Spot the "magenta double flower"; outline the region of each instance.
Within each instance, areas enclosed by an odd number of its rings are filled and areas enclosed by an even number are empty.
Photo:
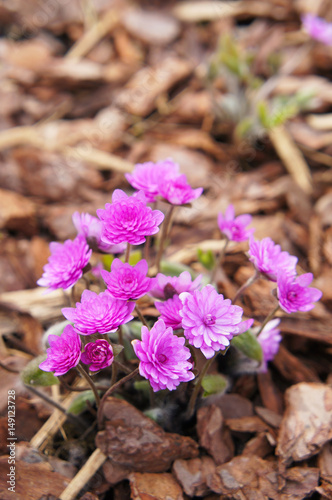
[[[233,305],[229,299],[224,299],[223,295],[219,294],[212,285],[207,285],[200,291],[196,290],[192,294],[183,292],[180,296],[183,306],[179,313],[182,318],[182,326],[184,330],[184,334],[190,344],[201,350],[205,357],[209,359],[214,355],[216,351],[223,350],[228,347],[233,336],[245,332],[252,324],[254,320],[248,320],[241,322],[243,311],[241,307]]]
[[[140,375],[149,380],[154,392],[165,389],[173,390],[182,382],[186,382],[195,378],[194,374],[190,371],[192,368],[192,363],[188,361],[191,356],[189,349],[184,346],[185,338],[174,335],[171,327],[167,328],[165,324],[162,320],[158,320],[154,325],[151,330],[144,326],[142,328],[142,340],[133,340],[132,343],[135,353],[140,360],[139,369]]]
[[[150,289],[152,285],[152,279],[146,276],[148,271],[148,263],[144,260],[139,261],[135,266],[132,266],[127,263],[123,263],[118,259],[114,259],[111,266],[111,272],[101,271],[101,274],[107,286],[109,293],[114,297],[123,300],[136,300],[146,294]]]
[[[234,207],[232,204],[228,206],[224,215],[221,213],[218,214],[218,225],[220,230],[230,241],[234,241],[238,242],[245,241],[254,233],[255,229],[247,229],[246,225],[247,226],[251,223],[252,219],[251,215],[245,214],[235,217],[235,212]]]
[[[306,312],[311,310],[314,306],[313,302],[319,301],[323,293],[318,289],[309,287],[313,279],[312,273],[308,273],[295,277],[294,275],[290,275],[286,273],[280,273],[277,280],[278,296],[280,307],[286,312],[290,314],[291,313],[299,311]]]
[[[89,262],[92,253],[83,236],[79,235],[73,240],[66,240],[63,244],[56,242],[51,242],[50,245],[51,256],[49,257],[48,262],[44,267],[44,271],[42,276],[37,282],[38,285],[48,287],[50,292],[59,288],[67,289],[73,286],[83,274],[83,270]]]
[[[111,204],[106,204],[104,209],[97,210],[97,214],[102,223],[102,227],[101,240],[106,244],[113,245],[125,242],[134,245],[138,245],[144,243],[147,236],[156,234],[159,230],[159,226],[162,222],[164,218],[163,213],[158,210],[152,210],[146,203],[146,198],[142,190],[130,197],[120,189],[116,189],[113,194]]]
[[[76,308],[63,308],[62,312],[66,319],[74,323],[74,326],[78,333],[85,335],[90,335],[96,333],[104,334],[116,331],[120,325],[127,323],[133,319],[132,312],[135,307],[135,303],[117,299],[111,296],[108,291],[99,294],[85,289],[81,298],[81,302],[76,303]]]
[[[111,365],[114,359],[114,356],[112,347],[107,340],[101,339],[97,339],[96,341],[87,343],[85,346],[84,351],[81,355],[81,361],[85,364],[89,365],[89,371],[98,371],[107,367]]]
[[[254,265],[256,269],[271,281],[277,281],[277,277],[280,272],[292,275],[296,274],[297,257],[291,255],[285,251],[281,251],[280,245],[275,244],[271,238],[267,237],[259,241],[255,241],[251,236],[249,243],[249,259]]]
[[[61,336],[53,335],[48,335],[48,342],[50,346],[47,350],[47,359],[38,366],[44,371],[53,372],[55,376],[60,376],[65,374],[72,368],[79,364],[81,353],[81,341],[79,336],[71,325],[66,325]]]

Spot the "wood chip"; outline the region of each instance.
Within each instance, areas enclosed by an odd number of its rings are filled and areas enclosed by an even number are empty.
[[[234,456],[234,445],[229,430],[224,427],[224,422],[221,410],[217,406],[211,405],[213,406],[206,406],[199,409],[197,413],[197,422],[196,427],[200,445],[205,448],[207,452],[211,455],[217,465],[227,462]]]
[[[131,500],[142,500],[144,499],[149,500],[184,500],[182,489],[172,474],[168,473],[159,474],[147,473],[132,473],[129,478],[131,493]]]
[[[204,496],[210,492],[207,482],[208,478],[214,473],[216,466],[212,458],[203,455],[202,457],[189,460],[185,460],[179,459],[174,462],[172,469],[173,473],[187,495],[191,497],[196,496]]]
[[[277,448],[276,453],[284,463],[288,464],[292,461],[299,461],[310,457],[318,453],[324,444],[332,438],[332,388],[323,384],[313,383],[300,383],[289,388],[285,394],[286,410],[280,428]]]

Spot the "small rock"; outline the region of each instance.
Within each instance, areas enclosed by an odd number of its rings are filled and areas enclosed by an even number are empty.
[[[133,9],[125,12],[122,18],[122,21],[125,27],[130,34],[148,44],[155,45],[167,45],[169,44],[178,37],[180,30],[180,23],[174,18],[166,14],[159,12],[146,11],[138,9]]]

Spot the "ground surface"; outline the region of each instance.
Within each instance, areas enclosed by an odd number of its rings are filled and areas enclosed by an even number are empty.
[[[313,272],[315,286],[323,291],[323,298],[311,312],[280,316],[283,339],[280,350],[266,373],[255,374],[250,362],[242,371],[219,362],[211,368],[228,376],[228,394],[207,399],[189,423],[180,419],[186,395],[158,402],[162,407],[161,425],[168,434],[124,400],[110,400],[104,412],[109,425],[96,443],[111,460],[81,483],[85,499],[175,499],[201,497],[212,499],[295,499],[332,497],[331,403],[332,334],[331,330],[332,278],[332,119],[331,48],[310,40],[301,28],[300,15],[309,10],[332,21],[331,4],[323,0],[246,0],[230,2],[137,2],[104,0],[27,2],[19,1],[0,5],[0,56],[1,60],[0,119],[0,291],[1,369],[0,465],[3,479],[9,471],[7,403],[8,391],[16,390],[16,493],[10,492],[4,478],[0,483],[1,499],[56,499],[95,449],[94,407],[88,405],[83,416],[84,431],[67,422],[49,421],[54,409],[24,387],[17,372],[33,357],[43,352],[41,340],[45,328],[62,319],[61,309],[66,299],[60,292],[45,296],[35,286],[49,255],[48,242],[75,237],[71,216],[75,210],[93,213],[109,201],[114,188],[130,189],[124,175],[136,163],[173,157],[194,187],[204,186],[204,194],[191,208],[177,210],[166,256],[170,261],[187,265],[197,272],[207,272],[198,261],[196,249],[221,251],[222,243],[216,216],[233,202],[237,214],[251,213],[257,238],[269,237],[299,259],[299,272]],[[217,278],[219,291],[231,299],[254,270],[245,255],[247,243],[230,246]],[[261,322],[275,305],[271,283],[261,280],[246,293],[242,305],[246,316]],[[273,124],[264,128],[258,118],[258,101],[266,101]],[[64,404],[68,391],[63,387],[39,390]],[[237,77],[225,69],[230,56],[243,63],[243,74]],[[145,410],[148,403],[138,399],[130,382],[125,394],[128,401]],[[114,415],[122,416],[121,447],[114,446],[117,424]],[[292,100],[299,90],[305,92],[305,109]],[[143,301],[143,312],[152,317],[157,311]],[[136,436],[143,431],[151,436],[143,446]],[[220,36],[226,45],[216,55]],[[256,88],[252,78],[261,78]],[[249,135],[240,134],[247,127]]]

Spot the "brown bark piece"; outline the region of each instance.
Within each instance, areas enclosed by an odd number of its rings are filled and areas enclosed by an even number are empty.
[[[46,494],[52,492],[55,496],[59,496],[71,480],[56,472],[53,472],[49,464],[45,463],[27,463],[22,461],[16,460],[15,468],[15,493],[8,490],[9,485],[6,483],[9,470],[8,460],[8,456],[4,456],[0,458],[0,496],[1,500],[26,500],[35,500]]]
[[[174,57],[165,57],[157,66],[144,68],[137,72],[129,82],[127,86],[120,94],[117,100],[117,104],[125,109],[129,113],[140,116],[145,116],[151,112],[155,107],[158,96],[172,88],[178,82],[189,76],[192,70],[192,64],[185,60]]]
[[[180,458],[188,459],[198,457],[198,444],[191,438],[165,432],[161,427],[134,407],[125,401],[110,397],[105,404],[104,413],[106,420],[106,429],[98,433],[96,437],[96,446],[109,457],[109,462],[105,464],[104,469],[107,479],[113,484],[127,476],[129,472],[162,472],[167,471],[175,459]]]
[[[179,35],[180,29],[180,24],[176,19],[161,12],[155,11],[150,11],[138,9],[130,9],[125,12],[122,18],[122,22],[130,34],[146,43],[154,45],[166,45],[170,43]]]
[[[293,460],[298,461],[303,460],[312,456],[319,452],[323,445],[332,438],[332,388],[323,384],[313,383],[300,383],[289,388],[285,393],[286,409],[280,428],[278,443],[276,453],[280,458],[282,462],[289,463]]]
[[[131,490],[131,500],[183,500],[183,493],[181,487],[170,473],[155,474],[149,473],[132,473],[129,478]]]
[[[274,450],[267,438],[265,433],[261,433],[248,441],[243,449],[242,456],[257,456],[263,458],[268,455]]]
[[[282,395],[280,391],[274,383],[269,369],[266,373],[259,373],[257,376],[257,381],[260,394],[263,403],[266,408],[278,414],[283,414],[283,402]]]
[[[178,481],[181,485],[185,493],[189,496],[204,496],[211,490],[207,485],[207,478],[211,476],[214,473],[216,466],[215,462],[210,457],[204,456],[201,458],[197,458],[189,460],[184,460],[180,459],[175,461],[173,465],[172,471]]]
[[[290,381],[294,383],[307,382],[318,382],[319,378],[313,370],[304,365],[299,359],[299,358],[290,353],[282,344],[280,344],[278,353],[273,360],[273,363],[278,370],[285,379]]]
[[[227,426],[233,431],[240,432],[248,432],[252,433],[257,432],[263,432],[271,430],[270,426],[263,421],[262,419],[257,416],[253,416],[251,417],[244,417],[235,419],[227,419],[226,422]]]
[[[29,236],[37,232],[36,215],[36,208],[34,203],[30,200],[16,193],[2,189],[0,189],[0,229],[6,229],[21,232]]]
[[[212,456],[215,462],[219,465],[228,461],[234,456],[234,445],[229,430],[224,427],[224,421],[221,410],[213,404],[212,406],[200,408],[197,413],[197,423],[196,427],[200,445],[206,449],[208,453]]]
[[[254,415],[253,405],[250,400],[240,395],[241,394],[232,393],[230,394],[225,394],[208,397],[209,404],[213,403],[213,405],[219,407],[222,413],[222,416],[226,419],[237,418]],[[204,399],[203,402],[204,405]]]
[[[209,480],[209,486],[213,491],[233,500],[264,500],[268,499],[273,500],[302,500],[314,490],[318,484],[318,469],[296,467],[287,471],[283,474],[278,474],[277,466],[275,462],[267,461],[255,456],[246,457],[240,456],[235,458],[231,461],[218,467],[215,473]]]

